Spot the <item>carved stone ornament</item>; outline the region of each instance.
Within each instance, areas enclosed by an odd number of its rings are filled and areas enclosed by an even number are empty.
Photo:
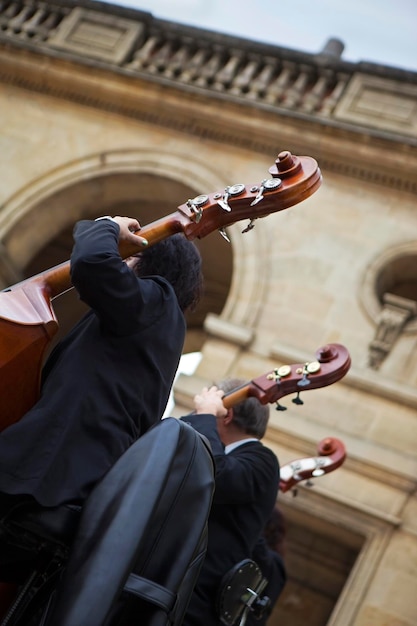
[[[116,18],[115,16],[103,14],[97,11],[90,11],[77,7],[65,17],[48,42],[50,46],[99,60],[121,64],[127,59],[143,33],[144,27],[142,23],[127,19]]]
[[[396,341],[402,332],[408,321],[417,316],[417,302],[388,293],[385,293],[383,297],[383,307],[379,316],[377,329],[374,337],[369,346],[369,357],[368,361],[371,368],[377,370],[391,351]]]

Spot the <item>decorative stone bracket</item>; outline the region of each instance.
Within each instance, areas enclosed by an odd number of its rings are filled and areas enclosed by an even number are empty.
[[[396,341],[409,321],[417,315],[417,302],[415,301],[400,297],[390,293],[383,294],[383,307],[378,319],[378,326],[374,337],[369,346],[369,354],[368,363],[371,368],[377,370],[391,351]]]

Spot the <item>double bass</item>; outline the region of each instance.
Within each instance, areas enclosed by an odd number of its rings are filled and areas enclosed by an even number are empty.
[[[277,410],[286,410],[278,401],[283,397],[292,393],[297,394],[293,400],[294,404],[304,404],[300,397],[301,392],[319,388],[333,384],[345,376],[349,370],[351,365],[350,355],[346,347],[341,344],[331,343],[316,350],[314,359],[308,362],[282,365],[260,376],[225,394],[223,401],[224,407],[229,408],[250,397],[256,397],[261,404],[276,403]]]
[[[0,293],[0,430],[17,421],[33,406],[39,397],[41,370],[46,350],[59,328],[53,307],[53,299],[71,288],[69,261],[48,270],[14,285]],[[321,173],[317,163],[312,157],[304,156],[299,157],[283,150],[269,170],[269,177],[252,184],[233,184],[220,191],[209,194],[202,194],[181,204],[175,212],[143,227],[136,234],[152,245],[177,233],[182,233],[190,240],[204,237],[217,229],[227,239],[226,228],[236,222],[247,219],[248,223],[242,232],[249,232],[257,219],[288,208],[311,196],[321,186]],[[124,259],[138,251],[127,245],[120,245],[120,254]]]
[[[250,397],[254,397],[262,404],[270,404],[275,403],[277,410],[286,410],[278,401],[285,396],[294,393],[293,401],[297,405],[304,404],[300,397],[301,392],[328,386],[342,379],[350,369],[351,359],[348,350],[341,344],[329,344],[318,349],[315,354],[315,359],[308,362],[281,366],[255,378],[226,393],[223,398],[223,403],[226,408],[230,408]],[[326,437],[317,446],[317,456],[298,459],[280,467],[280,475],[279,490],[284,493],[293,489],[301,482],[309,481],[313,478],[317,478],[335,470],[342,465],[346,457],[346,449],[342,441],[333,437]]]

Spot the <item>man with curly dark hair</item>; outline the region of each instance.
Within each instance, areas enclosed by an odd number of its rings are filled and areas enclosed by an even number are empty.
[[[91,308],[52,352],[43,369],[41,396],[36,404],[21,420],[5,429],[0,435],[0,506],[23,496],[29,497],[45,508],[68,503],[82,503],[96,484],[130,445],[162,417],[181,356],[186,331],[185,312],[197,304],[201,291],[202,280],[200,255],[195,245],[180,234],[145,248],[146,241],[132,232],[141,229],[137,219],[117,216],[77,222],[74,231],[74,245],[70,263],[72,283],[81,299]],[[122,242],[137,246],[138,256],[126,262],[120,257],[119,246]]]

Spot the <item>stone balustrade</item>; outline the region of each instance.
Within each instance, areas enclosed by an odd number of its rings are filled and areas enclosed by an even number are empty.
[[[115,30],[122,15],[124,21],[139,22],[141,26],[140,33],[131,49],[126,49],[122,60],[117,60],[118,67],[174,81],[192,88],[205,89],[266,104],[316,115],[330,116],[354,68],[330,54],[325,61],[323,53],[319,64],[315,55],[305,54],[191,28],[152,18],[149,14],[125,10],[109,5],[112,15],[103,13],[87,1],[76,7],[70,2],[46,2],[34,0],[0,0],[0,36],[7,37],[17,43],[29,42],[54,49],[59,47],[59,29],[64,29],[67,20],[71,20],[73,30],[90,34],[92,52],[94,47],[95,27],[99,28],[106,14],[108,35],[111,39],[112,16]],[[72,48],[67,38],[65,49],[77,54],[76,37],[72,41]],[[340,63],[345,71],[340,71]],[[107,55],[106,62],[111,61]],[[83,48],[82,57],[86,54]],[[73,19],[76,11],[77,19]]]

